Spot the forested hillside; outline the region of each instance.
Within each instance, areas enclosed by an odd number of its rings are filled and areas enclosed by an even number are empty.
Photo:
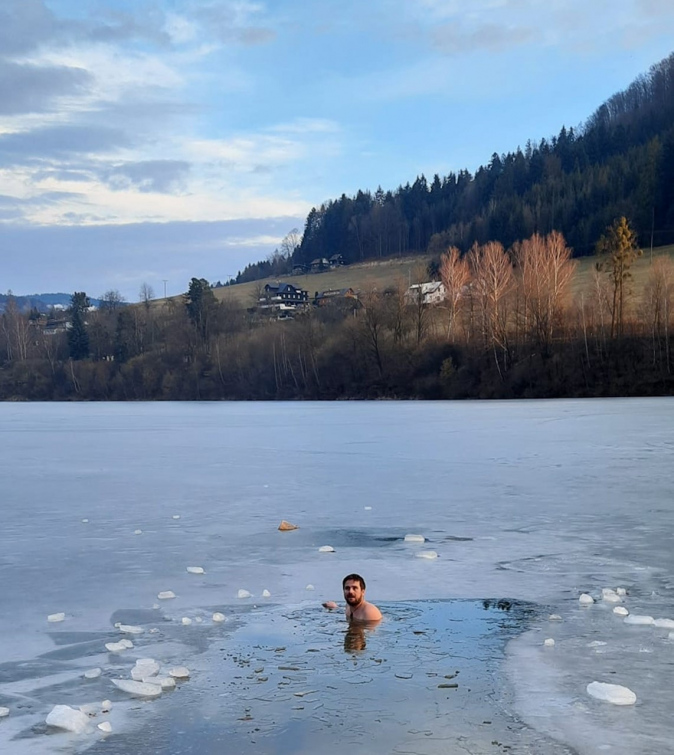
[[[563,127],[557,136],[503,155],[493,154],[489,163],[472,174],[467,169],[442,177],[435,175],[430,182],[423,176],[393,191],[378,188],[374,194],[365,190],[324,203],[309,212],[300,244],[280,250],[268,260],[248,266],[237,278],[237,283],[285,273],[294,264],[309,264],[313,259],[342,254],[346,262],[431,251],[438,254],[451,245],[465,253],[475,242],[499,241],[505,248],[536,233],[561,232],[577,257],[589,254],[606,227],[618,216],[629,217],[642,246],[673,244],[674,240],[674,53],[634,81],[628,89],[611,97],[578,129]]]

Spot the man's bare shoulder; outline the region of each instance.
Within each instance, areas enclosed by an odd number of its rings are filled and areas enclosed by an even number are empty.
[[[354,620],[361,621],[377,621],[382,619],[382,614],[378,607],[371,603],[366,603],[361,606],[353,617]]]

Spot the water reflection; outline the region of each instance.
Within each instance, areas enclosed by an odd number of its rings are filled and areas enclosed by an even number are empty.
[[[380,621],[358,622],[355,621],[350,623],[344,638],[344,651],[347,653],[355,653],[362,652],[366,647],[366,637],[367,633],[372,632],[379,625]]]

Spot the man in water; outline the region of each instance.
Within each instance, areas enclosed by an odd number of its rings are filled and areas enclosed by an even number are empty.
[[[364,580],[359,574],[349,574],[343,580],[343,591],[346,603],[345,612],[345,616],[349,622],[375,622],[381,620],[382,615],[379,609],[373,604],[365,600],[366,585]],[[329,601],[322,604],[324,607],[332,610],[338,608],[338,604],[333,601]]]

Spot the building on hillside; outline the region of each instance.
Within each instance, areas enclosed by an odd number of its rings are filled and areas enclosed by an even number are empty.
[[[432,281],[419,284],[415,284],[410,286],[405,293],[405,297],[408,304],[417,304],[421,295],[421,300],[424,305],[438,304],[445,300],[446,294],[445,288],[443,283],[439,281]]]
[[[339,254],[334,254],[328,259],[329,267],[332,269],[336,268],[345,264],[344,260],[343,255]]]
[[[312,273],[322,272],[329,269],[330,267],[329,261],[325,258],[315,258],[310,264],[310,269]]]
[[[288,283],[279,283],[273,284],[266,284],[260,297],[258,303],[258,310],[274,313],[293,311],[305,308],[309,302],[309,297],[307,291]]]
[[[294,264],[290,274],[294,276],[299,275],[303,275],[307,273],[307,267],[303,264]]]
[[[358,296],[354,289],[347,287],[349,288],[335,289],[330,289],[320,292],[315,292],[313,303],[316,306],[324,306],[329,303],[339,301],[350,300],[358,300]]]

